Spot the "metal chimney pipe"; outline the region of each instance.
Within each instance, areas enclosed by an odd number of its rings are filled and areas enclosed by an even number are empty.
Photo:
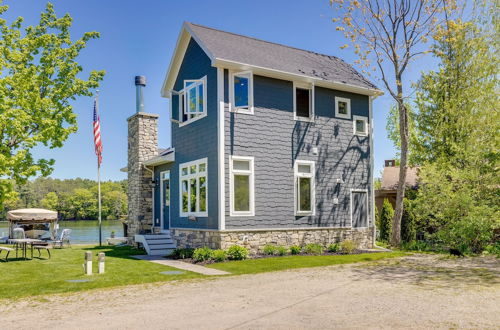
[[[142,112],[144,112],[144,104],[143,89],[146,85],[146,77],[144,76],[135,76],[136,94],[136,111],[137,113]]]

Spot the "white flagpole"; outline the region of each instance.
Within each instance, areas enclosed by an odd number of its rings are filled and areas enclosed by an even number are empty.
[[[100,168],[99,157],[97,160],[98,165],[97,170],[98,191],[98,213],[99,233],[99,246],[102,246],[102,229],[101,208],[101,193],[100,172]],[[96,110],[98,116],[98,100],[99,92],[97,89],[96,98]]]

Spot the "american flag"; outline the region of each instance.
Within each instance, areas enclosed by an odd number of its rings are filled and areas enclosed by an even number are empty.
[[[95,98],[94,103],[93,122],[94,142],[95,148],[95,152],[97,156],[98,164],[99,168],[102,161],[102,150],[103,148],[101,139],[100,126],[100,119],[98,113],[98,109],[97,98]]]

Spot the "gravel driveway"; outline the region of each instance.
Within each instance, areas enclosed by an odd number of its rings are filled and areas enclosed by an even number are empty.
[[[500,328],[500,259],[484,258],[449,259],[434,255],[416,255],[402,258],[369,263],[304,269],[173,283],[143,285],[65,295],[50,296],[13,303],[0,303],[0,320],[2,329],[32,328],[67,329],[103,329],[244,329],[267,328],[271,329],[342,328]]]

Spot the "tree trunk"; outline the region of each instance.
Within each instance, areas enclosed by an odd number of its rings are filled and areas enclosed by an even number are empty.
[[[408,151],[408,137],[409,133],[408,122],[408,115],[402,95],[402,87],[400,83],[398,86],[398,97],[399,123],[401,146],[401,153],[399,177],[396,199],[396,204],[392,227],[391,245],[396,247],[400,245],[401,241],[401,221],[403,213],[403,200],[405,193]]]

